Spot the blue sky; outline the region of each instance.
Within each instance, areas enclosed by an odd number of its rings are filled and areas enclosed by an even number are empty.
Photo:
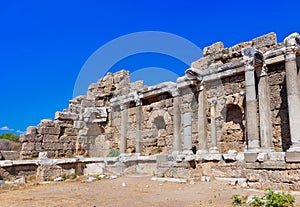
[[[107,1],[101,0],[37,1],[39,0],[13,1],[0,1],[0,63],[1,77],[0,86],[1,90],[0,113],[0,133],[10,131],[16,133],[24,130],[30,125],[37,125],[42,118],[53,118],[56,111],[60,111],[68,106],[68,100],[72,99],[74,85],[81,69],[89,57],[100,47],[110,41],[127,34],[144,31],[161,31],[175,34],[185,38],[202,48],[217,41],[223,41],[227,47],[273,31],[277,33],[278,41],[283,41],[284,37],[295,31],[300,31],[299,9],[300,1],[235,1],[163,0],[113,0]],[[124,68],[134,70],[144,67],[166,67],[177,75],[183,75],[184,71],[188,66],[170,58],[154,54],[141,54],[125,59],[117,63],[111,70],[116,71]],[[157,79],[156,76],[150,78]]]

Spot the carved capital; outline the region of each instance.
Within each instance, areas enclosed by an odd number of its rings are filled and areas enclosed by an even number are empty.
[[[247,48],[242,49],[243,58],[245,66],[245,71],[254,70],[256,63],[260,64],[260,66],[263,62],[263,54],[259,51],[256,49],[251,47],[247,47]]]
[[[299,45],[300,41],[300,35],[297,33],[292,33],[292,34],[285,38],[284,41],[286,47],[296,46]]]
[[[286,61],[293,60],[297,59],[296,58],[296,56],[298,49],[296,47],[292,46],[291,47],[287,47],[286,49],[285,58]]]
[[[192,68],[188,68],[190,69],[186,70],[185,75],[187,78],[187,79],[196,81],[200,81],[204,78],[203,77],[200,73],[201,71],[198,69]]]

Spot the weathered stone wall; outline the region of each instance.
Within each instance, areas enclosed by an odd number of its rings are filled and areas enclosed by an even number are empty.
[[[69,125],[65,122],[56,121],[48,120],[42,120],[39,125],[39,127],[29,127],[26,134],[20,137],[20,141],[22,142],[22,146],[21,157],[24,159],[32,158],[33,157],[37,157],[39,152],[48,152],[48,157],[57,157],[72,156],[75,152],[75,147],[77,140],[77,132],[70,123]]]
[[[269,74],[268,79],[270,90],[270,106],[272,114],[273,136],[272,140],[276,151],[286,151],[289,147],[291,143],[290,136],[289,125],[287,96],[286,81],[285,75],[284,64],[278,64],[270,67],[268,72]]]
[[[156,154],[162,152],[168,153],[172,152],[173,140],[173,99],[171,98],[163,99],[163,95],[161,97],[162,99],[159,101],[148,104],[150,105],[143,106],[142,110],[143,112],[143,124],[142,135],[143,153],[146,155]]]
[[[216,108],[217,113],[216,115],[217,131],[217,135],[218,139],[219,149],[221,153],[225,153],[229,150],[235,150],[239,152],[243,152],[245,147],[245,139],[246,135],[245,128],[245,105],[244,101],[245,97],[245,79],[243,74],[234,76],[209,82],[206,84],[207,90],[207,97],[209,101],[213,99],[217,101]],[[206,111],[207,111],[208,127],[208,139],[209,143],[211,142],[210,137],[211,137],[210,130],[211,132],[210,108],[210,104],[208,100]]]

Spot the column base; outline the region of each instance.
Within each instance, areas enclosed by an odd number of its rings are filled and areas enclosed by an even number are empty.
[[[193,154],[192,150],[185,150],[181,153],[184,155],[193,155]]]
[[[218,154],[219,153],[219,149],[216,147],[212,147],[209,149],[209,153],[214,154]]]
[[[287,151],[286,154],[286,162],[291,163],[299,163],[300,161],[300,151]]]
[[[274,148],[272,147],[264,147],[263,149],[262,147],[260,151],[263,152],[274,152]]]
[[[292,146],[286,151],[289,152],[300,152],[300,146]]]
[[[198,150],[196,153],[197,155],[206,154],[208,153],[208,150]]]

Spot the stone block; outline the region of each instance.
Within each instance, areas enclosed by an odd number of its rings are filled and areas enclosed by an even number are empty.
[[[38,159],[40,160],[44,159],[48,159],[48,152],[39,152]]]
[[[45,134],[43,137],[43,141],[48,143],[52,143],[59,142],[59,135],[55,135]]]
[[[43,119],[42,121],[41,119],[39,126],[52,127],[54,126],[54,124],[53,120],[49,119]]]
[[[157,161],[158,163],[170,161],[168,159],[168,155],[157,155]]]
[[[76,114],[68,112],[56,112],[55,115],[55,119],[60,120],[78,120],[79,116]]]
[[[23,142],[21,143],[26,142],[34,142],[36,139],[37,135],[35,134],[24,134],[20,136],[20,142]]]
[[[84,170],[84,174],[87,175],[99,175],[104,174],[104,172],[105,164],[103,163],[93,163],[91,164],[87,164],[85,169]]]
[[[204,48],[203,53],[204,56],[212,55],[219,52],[223,49],[224,49],[224,43],[222,42],[217,42],[215,43],[210,46]]]
[[[29,126],[28,128],[27,126],[26,134],[37,134],[37,128],[34,126]]]
[[[3,159],[6,160],[18,160],[20,155],[19,151],[1,151],[0,154],[1,154]]]
[[[73,128],[66,128],[64,132],[65,135],[72,136],[76,136],[77,134],[77,130]]]
[[[80,129],[85,127],[85,122],[81,121],[74,121],[74,128],[76,129]]]
[[[26,142],[22,144],[22,150],[25,151],[33,151],[34,149],[34,143]]]
[[[222,155],[224,160],[227,161],[236,161],[236,154],[224,154]]]
[[[200,155],[200,156],[202,160],[202,161],[206,162],[204,161],[221,161],[222,159],[222,154],[204,154]]]
[[[285,152],[269,152],[268,155],[270,161],[285,161]]]
[[[271,33],[258,37],[252,40],[253,44],[254,47],[258,49],[264,47],[268,47],[274,45],[278,44],[277,43],[277,38],[275,33],[273,32],[272,31]]]
[[[246,162],[256,162],[257,160],[258,153],[250,153],[246,152],[245,154],[244,152],[244,157]]]
[[[300,152],[286,152],[286,162],[290,163],[293,162],[300,162]]]
[[[59,135],[61,131],[61,128],[59,127],[39,127],[38,132],[40,134]]]

